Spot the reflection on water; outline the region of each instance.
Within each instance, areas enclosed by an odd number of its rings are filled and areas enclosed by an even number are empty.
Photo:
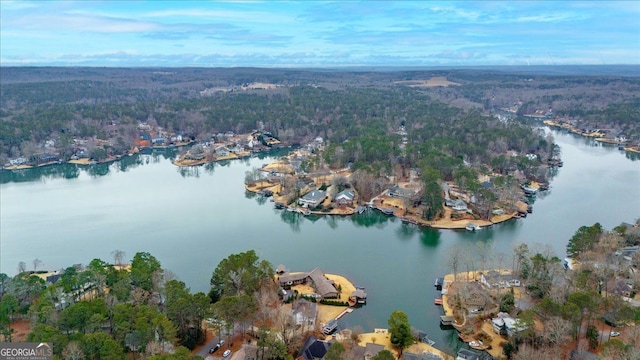
[[[280,213],[280,217],[283,222],[290,226],[293,231],[299,233],[301,228],[301,224],[303,220],[303,216],[296,212],[284,210],[274,210]]]
[[[421,229],[420,236],[421,243],[427,247],[432,248],[434,248],[438,246],[440,241],[440,231],[428,228],[423,228],[425,229]]]
[[[0,183],[42,181],[49,179],[74,179],[79,177],[83,171],[91,177],[100,177],[108,175],[112,171],[125,172],[143,165],[158,164],[165,160],[173,160],[177,156],[178,151],[174,149],[168,149],[162,152],[150,151],[129,156],[125,156],[118,160],[112,162],[89,165],[80,165],[65,163],[18,170],[0,170]]]

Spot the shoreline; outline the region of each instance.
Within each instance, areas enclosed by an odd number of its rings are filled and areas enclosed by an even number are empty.
[[[189,141],[169,145],[161,146],[146,147],[141,149],[135,147],[126,153],[124,154],[110,156],[102,160],[91,160],[90,158],[72,159],[67,161],[57,160],[35,165],[29,165],[25,164],[21,165],[13,165],[4,167],[0,167],[0,170],[5,170],[10,171],[39,168],[54,165],[61,165],[68,164],[84,166],[106,164],[115,162],[125,157],[134,155],[146,150],[165,150],[187,146],[193,143],[195,141]]]
[[[518,212],[494,216],[489,220],[473,220],[465,219],[459,220],[441,219],[433,221],[427,221],[420,218],[413,214],[405,216],[404,211],[398,211],[402,214],[395,214],[391,215],[399,219],[404,222],[409,219],[410,223],[420,227],[425,227],[440,230],[465,230],[468,223],[470,222],[483,228],[502,223],[512,219],[516,219]],[[263,180],[250,185],[245,185],[245,190],[252,193],[257,194],[265,190],[269,190],[273,192],[273,198],[275,203],[282,203],[286,208],[289,204],[284,197],[277,195],[280,189],[280,185],[271,183],[267,180]],[[313,215],[322,216],[326,215],[335,216],[343,216],[358,215],[357,206],[347,206],[335,208],[329,211],[311,211],[306,215]],[[302,208],[296,205],[294,205],[294,212],[302,213]],[[367,209],[380,211],[381,207]],[[284,208],[283,211],[288,211]],[[366,204],[360,206],[367,206]]]
[[[491,323],[484,322],[481,327],[481,332],[484,332],[492,338],[491,349],[486,349],[484,350],[495,358],[499,358],[502,354],[502,344],[509,342],[500,336],[493,333]],[[458,282],[469,282],[480,281],[481,274],[485,273],[493,270],[477,270],[475,271],[461,272],[457,274]],[[446,292],[441,294],[443,311],[445,316],[455,316],[452,308],[448,301],[449,299],[448,291],[444,291]],[[452,273],[444,275],[443,291],[448,289],[454,281],[455,275]],[[463,324],[457,324],[457,322],[453,325],[454,329],[460,334],[462,335],[461,328],[466,322],[466,318],[463,318],[464,320]],[[503,274],[509,274],[513,271],[502,269],[492,269]],[[461,341],[465,342],[462,338]]]

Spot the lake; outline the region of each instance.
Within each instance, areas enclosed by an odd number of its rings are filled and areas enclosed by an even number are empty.
[[[513,220],[473,233],[464,231],[421,229],[375,212],[351,217],[306,217],[273,208],[273,202],[245,193],[243,182],[245,172],[272,160],[276,154],[181,170],[169,162],[177,153],[169,152],[127,157],[116,163],[97,165],[86,169],[68,165],[3,173],[0,188],[0,271],[13,276],[21,260],[31,269],[35,258],[42,260],[41,269],[59,269],[80,263],[88,264],[94,257],[113,262],[112,250],[122,250],[130,260],[136,252],[148,251],[194,291],[208,291],[211,274],[219,261],[231,254],[252,249],[275,266],[282,263],[293,271],[309,271],[318,266],[327,273],[342,274],[368,291],[368,305],[342,318],[341,327],[359,325],[366,331],[387,326],[387,320],[393,309],[406,312],[412,325],[427,332],[438,348],[451,351],[459,345],[454,331],[441,331],[438,322],[442,310],[432,304],[437,294],[433,286],[434,279],[452,271],[445,263],[452,247],[458,246],[487,266],[511,267],[511,251],[514,245],[523,242],[536,249],[549,248],[563,258],[567,241],[580,226],[599,222],[608,230],[623,222],[634,222],[640,215],[640,163],[637,158],[611,147],[593,145],[593,140],[554,131],[555,140],[561,147],[564,164],[552,181],[550,190],[536,197],[533,213],[525,219]]]

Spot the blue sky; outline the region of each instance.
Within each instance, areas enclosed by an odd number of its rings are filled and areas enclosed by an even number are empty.
[[[191,1],[31,1],[1,0],[0,5],[0,65],[144,66],[217,66],[302,67],[365,66],[450,66],[596,64],[640,64],[640,1],[495,2],[485,1],[450,2],[428,1]]]

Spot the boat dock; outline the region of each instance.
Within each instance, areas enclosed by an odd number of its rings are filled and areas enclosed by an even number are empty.
[[[334,320],[338,320],[345,315],[349,313],[353,312],[353,308],[347,308],[337,316],[336,316]]]
[[[453,316],[441,316],[440,319],[441,324],[444,326],[453,326],[453,325],[455,321],[455,317]]]

